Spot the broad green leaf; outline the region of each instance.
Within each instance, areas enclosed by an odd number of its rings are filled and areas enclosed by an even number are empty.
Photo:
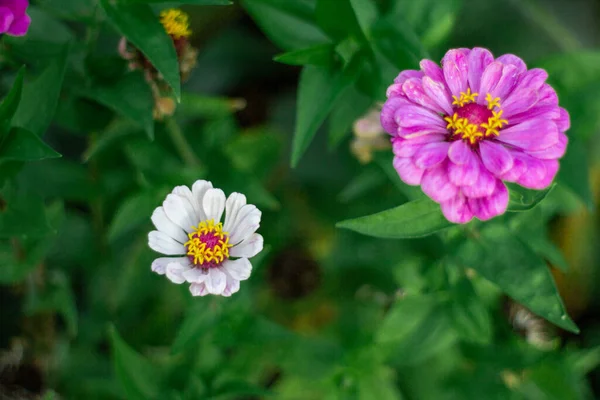
[[[370,38],[370,33],[371,27],[378,18],[378,10],[376,4],[371,0],[349,0],[359,25],[365,37]]]
[[[591,211],[594,207],[594,201],[590,185],[590,178],[588,170],[588,165],[585,145],[573,138],[570,138],[566,154],[560,161],[560,168],[558,174],[558,181],[562,184],[566,186],[576,194]]]
[[[334,106],[329,121],[329,144],[331,148],[337,147],[350,131],[354,122],[364,114],[373,103],[372,99],[359,92],[354,86],[349,86],[341,95],[339,100]]]
[[[537,254],[547,260],[552,266],[557,268],[564,272],[568,272],[569,268],[567,261],[559,248],[547,238],[541,234],[537,235],[526,232],[517,232],[516,233],[519,238],[526,244]]]
[[[62,156],[47,145],[37,136],[28,130],[20,128],[13,128],[5,139],[0,147],[0,160],[36,161],[48,158],[57,158]]]
[[[149,361],[134,350],[120,337],[114,326],[110,325],[109,332],[112,348],[112,357],[114,368],[128,399],[137,400],[142,400],[156,398],[160,391],[160,376],[157,369]]]
[[[290,65],[309,65],[322,66],[326,67],[331,65],[334,57],[334,46],[331,44],[321,44],[298,50],[296,50],[280,54],[274,57],[274,61]]]
[[[554,184],[543,190],[536,190],[528,189],[512,183],[508,183],[507,185],[509,189],[509,203],[506,211],[512,212],[527,211],[537,206],[552,190],[556,184]]]
[[[376,237],[398,239],[413,238],[426,236],[446,228],[453,225],[443,215],[438,204],[427,198],[424,198],[406,203],[398,207],[375,214],[354,219],[342,221],[336,224],[337,227],[352,230],[362,234]]]
[[[540,398],[551,400],[562,400],[567,399],[578,400],[582,400],[585,398],[578,394],[577,382],[572,375],[566,368],[565,364],[552,360],[547,360],[528,371],[527,378],[534,383],[537,388],[542,392]]]
[[[161,73],[165,81],[173,90],[175,97],[179,100],[181,96],[179,64],[172,40],[165,31],[157,16],[147,4],[133,4],[129,5],[116,4],[110,0],[101,0],[101,4],[108,18],[120,33],[146,56],[159,73]]]
[[[412,28],[421,40],[425,47],[430,48],[439,45],[449,36],[457,18],[462,2],[461,0],[449,0],[445,1],[427,0],[422,0],[418,1],[403,1],[395,2],[390,13],[393,18],[402,18]]]
[[[49,224],[46,215],[44,203],[41,198],[31,194],[17,193],[9,187],[6,187],[0,191],[0,238],[7,238],[15,236],[32,237],[41,237],[53,231]]]
[[[297,0],[293,1],[285,0],[241,0],[240,3],[257,23],[271,41],[284,50],[288,51],[306,48],[314,45],[321,44],[328,41],[328,38],[316,27],[314,19],[314,2],[309,0]]]
[[[421,59],[428,58],[428,54],[415,33],[409,25],[400,20],[387,18],[384,18],[377,21],[372,28],[372,36],[375,47],[399,70],[415,68]]]
[[[364,400],[400,400],[404,398],[400,392],[395,381],[396,375],[395,371],[389,367],[379,366],[361,372],[358,377],[357,390],[358,395],[357,399]]]
[[[353,82],[360,68],[358,56],[344,70],[333,72],[323,67],[309,66],[304,67],[300,77],[298,92],[298,96],[295,131],[292,147],[292,167],[296,166],[313,139],[318,129],[322,124],[344,89]]]
[[[316,0],[315,19],[320,28],[332,38],[338,41],[345,39],[348,36],[360,37],[362,34],[361,28],[349,0]]]
[[[12,118],[18,107],[21,98],[24,74],[25,72],[25,67],[21,67],[19,70],[11,88],[9,92],[0,104],[0,145],[2,142],[3,136],[9,131]]]
[[[120,238],[125,234],[134,230],[143,223],[149,221],[154,209],[159,206],[164,194],[164,190],[153,190],[137,193],[124,199],[117,209],[114,217],[111,222],[108,232],[108,239],[113,242]]]
[[[52,58],[49,64],[40,75],[31,81],[24,84],[21,100],[12,121],[13,126],[21,127],[32,132],[38,136],[42,135],[48,127],[53,119],[61,90],[69,53],[69,44],[63,46],[60,54]]]
[[[154,132],[153,109],[154,103],[152,93],[147,83],[140,72],[132,72],[125,75],[117,81],[109,84],[105,83],[95,85],[89,88],[80,90],[80,94],[85,97],[92,99],[100,103],[127,118],[133,122],[144,128],[151,141],[154,137]]]
[[[569,331],[576,333],[580,331],[567,314],[551,274],[544,260],[539,257],[509,230],[504,226],[495,224],[486,226],[477,234],[460,247],[457,256],[463,266],[472,268],[478,272],[486,279],[495,284],[516,301],[522,304],[536,314]]]
[[[489,343],[492,337],[492,329],[491,320],[489,314],[481,300],[476,293],[470,279],[463,277],[453,285],[451,295],[452,300],[449,304],[451,315],[451,321],[459,336],[465,340],[482,344]]]

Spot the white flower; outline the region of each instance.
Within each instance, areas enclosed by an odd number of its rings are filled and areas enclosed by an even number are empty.
[[[191,283],[190,290],[193,296],[202,296],[210,294],[229,296],[239,290],[241,281],[249,278],[252,268],[249,259],[259,253],[263,247],[263,237],[255,232],[260,225],[261,213],[254,205],[246,204],[246,197],[239,193],[233,193],[226,199],[223,191],[212,187],[212,182],[198,180],[193,185],[191,190],[186,186],[178,186],[167,196],[162,206],[155,209],[151,218],[157,230],[150,232],[148,236],[150,248],[169,257],[156,258],[151,267],[154,272],[165,276],[177,285],[186,282]],[[225,210],[225,224],[220,222]]]

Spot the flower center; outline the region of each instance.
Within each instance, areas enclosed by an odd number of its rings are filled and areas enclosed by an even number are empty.
[[[485,99],[487,106],[475,103],[475,97],[479,97],[479,93],[471,93],[470,88],[465,92],[461,92],[460,97],[453,96],[454,114],[443,118],[448,123],[447,128],[451,134],[450,140],[461,139],[467,141],[472,145],[474,145],[483,139],[493,136],[498,136],[501,128],[509,122],[505,119],[502,119],[502,111],[499,98],[493,98],[489,92]]]
[[[160,16],[160,21],[165,29],[165,31],[175,39],[179,39],[182,37],[187,37],[191,35],[191,31],[189,29],[189,23],[187,14],[178,9],[169,9],[161,11]]]
[[[220,266],[225,260],[229,258],[229,248],[233,246],[229,242],[229,238],[228,233],[223,231],[223,226],[221,222],[215,225],[212,219],[200,223],[197,227],[192,227],[193,231],[188,234],[189,239],[184,245],[187,251],[186,253],[189,259],[196,267],[203,268],[212,268]]]

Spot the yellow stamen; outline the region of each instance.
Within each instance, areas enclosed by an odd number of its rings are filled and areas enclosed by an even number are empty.
[[[490,93],[487,93],[486,98],[486,100],[488,104],[488,109],[491,110],[495,107],[501,108],[500,102],[500,98],[497,97],[493,99]]]
[[[200,223],[197,227],[192,227],[193,230],[188,235],[189,240],[184,244],[187,250],[187,255],[193,257],[194,264],[200,265],[211,262],[220,263],[229,257],[229,250],[233,245],[229,243],[229,238],[228,233],[223,231],[223,224],[220,222],[215,225],[212,219]],[[200,239],[200,235],[211,234],[219,239],[218,243],[207,249],[207,244]]]
[[[492,117],[489,117],[487,121],[478,125],[472,123],[466,118],[460,118],[456,112],[452,116],[443,117],[447,124],[447,129],[451,130],[453,135],[459,135],[464,140],[469,140],[470,144],[475,144],[479,140],[485,137],[497,136],[501,133],[498,131],[508,124],[508,120],[502,118],[503,110],[501,110],[500,98],[492,98],[491,94],[487,92],[486,99],[488,106],[492,113]],[[477,93],[471,93],[469,88],[466,93],[461,92],[461,97],[457,99],[454,95],[455,101],[453,104],[457,104],[461,107],[465,104],[475,101],[474,97],[478,95]],[[498,107],[498,111],[492,110],[494,107]]]
[[[189,37],[191,34],[191,30],[189,30],[189,23],[187,14],[178,9],[169,9],[161,11],[160,16],[160,21],[164,27],[167,33],[172,36],[176,39],[180,39],[182,37]]]
[[[461,92],[460,94],[460,98],[454,95],[452,96],[454,101],[453,101],[452,105],[457,105],[460,107],[470,103],[475,102],[475,97],[477,97],[479,93],[471,93],[471,89],[469,88],[468,88],[466,94],[465,92]]]

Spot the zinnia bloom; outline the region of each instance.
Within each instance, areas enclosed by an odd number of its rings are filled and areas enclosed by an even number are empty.
[[[31,22],[30,17],[25,13],[29,5],[28,0],[0,0],[0,34],[6,33],[12,36],[22,36],[26,34]]]
[[[488,50],[480,48],[468,49],[461,48],[448,51],[442,60],[442,67],[429,60],[420,61],[421,71],[409,70],[401,72],[387,91],[387,100],[381,112],[381,122],[386,131],[393,136],[394,166],[404,182],[411,185],[420,185],[425,194],[441,205],[441,210],[448,220],[457,223],[466,223],[474,217],[487,220],[505,212],[508,202],[508,190],[502,181],[513,182],[530,189],[543,189],[550,185],[559,168],[558,160],[565,152],[568,139],[564,133],[570,126],[569,113],[559,106],[556,92],[546,83],[547,73],[541,69],[528,69],[520,58],[510,54],[495,58]]]
[[[263,237],[255,232],[259,227],[261,213],[254,205],[246,204],[246,197],[239,193],[233,193],[226,199],[223,191],[212,187],[212,182],[198,180],[193,185],[191,190],[186,186],[178,186],[167,196],[162,206],[155,209],[151,218],[157,230],[149,233],[149,248],[170,257],[157,258],[152,264],[152,270],[178,284],[185,282],[191,283],[190,290],[193,296],[203,296],[210,294],[229,296],[239,290],[241,281],[249,278],[252,268],[249,258],[253,257],[263,249]],[[225,210],[225,223],[220,222]]]

